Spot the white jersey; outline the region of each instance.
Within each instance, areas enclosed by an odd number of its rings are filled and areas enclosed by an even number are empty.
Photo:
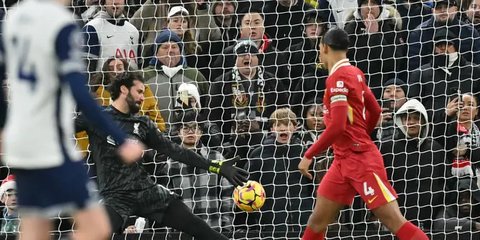
[[[335,19],[336,26],[339,28],[343,29],[345,25],[348,12],[350,14],[352,10],[355,11],[358,9],[358,5],[357,0],[326,0],[329,2],[331,10]]]
[[[98,60],[97,65],[97,71],[101,71],[103,65],[108,59],[113,57],[126,59],[131,67],[135,69],[137,68],[137,53],[139,45],[139,32],[129,21],[123,21],[123,24],[116,25],[109,22],[106,18],[108,18],[108,13],[101,11],[98,16],[86,24],[86,27],[90,26],[94,28],[98,39],[98,44],[95,40],[87,39],[87,43],[90,47],[98,45],[98,51],[89,51],[88,58],[93,58]]]
[[[7,166],[16,168],[29,169],[49,168],[61,165],[66,159],[81,160],[81,156],[75,149],[73,139],[74,129],[73,114],[75,103],[69,85],[61,82],[60,75],[76,71],[84,71],[84,65],[81,61],[61,60],[58,56],[57,40],[69,41],[73,45],[78,45],[78,51],[66,52],[67,55],[78,55],[78,59],[81,60],[82,53],[80,48],[81,34],[77,26],[77,31],[72,30],[72,38],[64,39],[58,37],[69,27],[76,27],[72,13],[55,1],[25,0],[9,12],[3,26],[3,40],[5,52],[5,62],[7,66],[7,80],[9,84],[10,105],[8,109],[7,122],[4,131],[4,144],[5,158]]]

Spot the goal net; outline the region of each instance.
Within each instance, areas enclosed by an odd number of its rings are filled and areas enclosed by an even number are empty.
[[[162,0],[73,0],[70,6],[85,34],[85,60],[87,64],[88,86],[100,105],[106,106],[111,103],[109,85],[127,71],[138,73],[145,83],[144,99],[139,112],[153,121],[161,132],[171,140],[198,153],[208,160],[230,159],[237,156],[241,159],[236,165],[249,171],[249,179],[259,182],[265,188],[266,200],[260,211],[247,213],[236,207],[232,197],[233,186],[220,176],[175,161],[157,149],[147,150],[141,163],[153,180],[181,196],[186,205],[212,228],[233,239],[300,239],[315,205],[318,186],[333,162],[333,150],[329,149],[315,158],[311,170],[313,180],[301,175],[297,167],[306,151],[325,131],[323,98],[329,66],[321,65],[319,45],[327,29],[340,28],[348,32],[350,44],[347,56],[350,62],[365,73],[365,79],[382,109],[382,115],[371,137],[380,149],[388,178],[398,196],[398,205],[405,218],[421,228],[433,239],[480,239],[480,124],[478,120],[478,104],[480,69],[480,1],[439,0],[432,2],[409,0],[386,1],[380,0],[337,1],[293,0],[198,0],[194,1]],[[370,170],[362,167],[346,166],[343,177],[362,186],[352,204],[341,210],[327,231],[327,239],[395,239],[368,207],[378,197],[390,202],[393,198],[384,187],[379,195],[366,182],[353,178]],[[191,239],[188,235],[134,212],[113,239]],[[96,179],[95,162],[90,155],[88,135],[83,132],[75,135],[77,146],[84,155],[92,179]],[[55,234],[60,239],[72,233],[71,218],[58,215]],[[11,173],[7,167],[1,167],[2,178]],[[360,161],[371,163],[376,160],[373,156]],[[4,11],[8,7],[15,4],[4,0]]]

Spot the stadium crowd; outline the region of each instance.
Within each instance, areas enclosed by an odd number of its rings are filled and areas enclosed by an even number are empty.
[[[235,208],[232,198],[233,186],[223,178],[209,172],[183,164],[153,150],[145,152],[143,165],[157,182],[179,194],[195,214],[226,236],[239,233],[280,234],[303,231],[314,205],[315,189],[331,163],[333,153],[329,151],[317,157],[312,171],[316,176],[312,182],[298,172],[297,166],[306,150],[325,130],[322,101],[328,72],[319,62],[319,40],[329,28],[342,28],[349,34],[351,47],[347,55],[351,62],[362,70],[383,111],[372,137],[383,155],[389,179],[397,192],[399,205],[406,218],[426,231],[480,231],[480,125],[478,113],[480,81],[480,0],[433,0],[390,0],[274,0],[270,1],[226,0],[73,0],[71,8],[83,30],[90,91],[104,107],[111,104],[109,85],[128,72],[137,72],[135,76],[145,82],[144,99],[139,113],[149,117],[166,137],[186,148],[192,149],[208,160],[228,159],[238,156],[242,159],[237,165],[248,171],[251,179],[259,182],[265,187],[267,200],[260,212],[246,213]],[[383,229],[379,223],[357,198],[351,210],[342,211],[339,224],[332,225],[329,229]],[[0,199],[5,205],[0,233],[18,232],[15,209],[15,192],[10,175],[0,186]],[[88,135],[83,132],[76,135],[78,148],[82,151],[94,177],[96,163],[90,158]],[[142,231],[132,226],[137,216],[132,216],[122,227],[128,233]],[[2,15],[6,14],[16,1],[4,1]],[[147,221],[147,228],[155,227],[155,223]],[[7,177],[8,169],[2,168],[3,177]]]

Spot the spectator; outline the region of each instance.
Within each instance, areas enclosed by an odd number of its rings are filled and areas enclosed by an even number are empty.
[[[445,205],[442,210],[434,219],[434,226],[436,230],[451,232],[476,232],[480,231],[480,191],[478,187],[471,178],[464,178],[459,180],[456,184],[454,191],[449,192],[446,199],[452,203],[452,204]]]
[[[249,156],[249,167],[250,179],[260,182],[263,186],[265,190],[267,198],[264,205],[258,214],[252,214],[263,231],[268,232],[278,233],[294,231],[298,232],[305,227],[309,216],[311,214],[314,203],[312,195],[314,188],[313,182],[305,177],[298,171],[297,167],[306,149],[302,144],[299,138],[294,135],[297,124],[296,116],[289,108],[281,108],[272,113],[270,119],[271,131],[260,147],[256,148]]]
[[[464,21],[468,24],[472,24],[472,25],[477,31],[477,33],[480,29],[480,0],[471,0],[470,4],[467,7],[465,14]]]
[[[165,177],[161,180],[161,184],[166,186],[173,191],[181,196],[185,204],[192,209],[193,213],[201,218],[208,223],[208,225],[217,231],[228,231],[232,229],[233,215],[233,200],[232,202],[233,187],[226,179],[202,169],[190,166],[183,163],[177,162],[169,158],[163,171]],[[199,121],[197,113],[190,111],[177,123],[179,131],[179,136],[181,140],[181,146],[194,151],[209,161],[221,160],[225,160],[223,156],[219,152],[205,146],[200,140],[204,135],[202,131],[204,128]]]
[[[295,79],[296,85],[295,89],[292,93],[290,104],[295,113],[300,116],[302,115],[301,110],[306,103],[314,101],[316,99],[323,99],[325,87],[325,83],[328,76],[328,72],[326,68],[322,65],[316,64],[315,68],[315,72],[312,74],[308,74],[303,77],[299,77],[296,81]]]
[[[16,186],[15,179],[13,175],[8,175],[2,182],[0,189],[0,195],[1,201],[5,206],[3,210],[3,215],[1,223],[0,234],[7,234],[18,233],[19,231],[20,220],[18,216],[17,207]]]
[[[408,34],[418,26],[432,17],[432,9],[422,1],[416,0],[397,0],[394,5],[399,13],[401,17],[403,34],[404,39],[408,39]]]
[[[100,5],[98,0],[73,0],[72,2],[73,12],[78,16],[81,18],[83,24],[80,25],[82,25],[92,20],[98,13],[101,9]]]
[[[197,19],[196,29],[197,33],[196,39],[202,48],[203,55],[199,56],[199,60],[197,63],[197,67],[209,81],[215,80],[211,76],[210,67],[213,63],[218,55],[221,54],[224,49],[235,44],[235,39],[237,39],[239,32],[237,25],[237,19],[236,10],[238,7],[238,2],[231,0],[215,0],[208,4],[206,0],[197,1],[197,7],[196,11]]]
[[[195,84],[189,83],[182,83],[178,88],[177,94],[175,111],[174,112],[175,116],[174,118],[176,122],[184,121],[181,119],[184,119],[186,114],[190,115],[193,113],[198,114],[197,120],[199,121],[202,132],[204,133],[201,138],[203,145],[214,148],[215,147],[220,147],[222,143],[222,139],[221,132],[218,126],[214,123],[207,121],[208,116],[206,116],[207,111],[204,111],[200,103],[200,95],[198,89]],[[174,124],[170,130],[169,134],[173,141],[179,143],[181,139],[178,138],[179,134],[179,124]]]
[[[197,20],[197,41],[201,43],[208,41],[212,41],[213,42],[209,52],[211,54],[217,54],[221,52],[221,50],[229,46],[234,45],[234,41],[238,35],[238,30],[236,26],[237,18],[235,13],[238,5],[237,1],[229,0],[215,0],[209,4],[205,1],[198,1],[196,10]]]
[[[181,39],[177,34],[169,30],[164,30],[156,37],[156,50],[155,48],[156,57],[150,61],[150,66],[144,69],[144,78],[147,84],[151,88],[157,99],[162,116],[169,123],[173,122],[170,113],[174,109],[176,100],[176,94],[181,83],[193,83],[197,85],[200,91],[200,102],[204,107],[207,101],[203,99],[204,94],[208,93],[208,84],[202,74],[197,69],[188,67],[183,65],[183,56],[182,52],[183,46]]]
[[[351,0],[319,0],[319,5],[320,9],[326,9],[330,10],[326,14],[326,19],[328,19],[331,24],[338,27],[339,28],[343,29],[345,25],[347,16],[347,13],[354,10],[358,8],[358,4],[357,1]]]
[[[303,125],[301,126],[300,137],[302,144],[308,148],[319,138],[321,133],[325,130],[326,126],[324,121],[323,114],[324,108],[321,99],[317,99],[319,100],[314,100],[307,102],[303,108],[301,117]]]
[[[89,21],[84,27],[83,30],[85,33],[87,58],[89,63],[88,68],[90,72],[100,71],[105,61],[112,57],[127,59],[130,66],[135,70],[138,66],[139,40],[139,31],[125,18],[124,14],[125,0],[102,0],[102,9],[93,20]]]
[[[398,135],[393,139],[380,143],[380,150],[383,155],[388,178],[391,180],[392,184],[398,195],[398,202],[401,210],[407,220],[411,221],[419,226],[427,229],[431,229],[432,219],[437,212],[439,207],[443,205],[444,177],[445,179],[444,167],[445,163],[444,158],[443,147],[429,136],[429,120],[424,106],[417,99],[411,99],[404,104],[395,114],[395,124],[400,130]]]
[[[290,46],[286,52],[290,55],[286,58],[291,66],[290,77],[291,79],[295,79],[308,75],[314,74],[315,72],[319,54],[319,37],[323,35],[328,29],[327,23],[322,18],[319,11],[315,10],[311,10],[305,14],[303,21],[303,33],[304,37],[297,44]],[[295,88],[298,81],[293,80],[292,87]]]
[[[278,50],[283,51],[292,46],[300,42],[303,34],[302,29],[302,23],[307,11],[314,8],[303,0],[276,0],[272,1],[266,1],[264,10],[265,18],[265,32],[271,37],[273,41],[272,43]]]
[[[480,62],[480,54],[477,53],[480,51],[480,34],[474,29],[472,25],[459,21],[457,4],[455,0],[436,0],[434,3],[433,14],[431,18],[420,25],[410,33],[408,40],[408,49],[409,69],[412,70],[416,69],[425,64],[431,62],[435,44],[432,40],[439,29],[446,27],[451,31],[453,37],[458,40],[457,47],[457,51],[464,57],[466,61],[470,61],[479,64]],[[426,106],[428,110],[430,106]]]
[[[445,111],[447,116],[447,121],[443,123],[439,123],[434,133],[444,145],[447,150],[447,156],[446,160],[449,166],[448,176],[461,177],[476,177],[480,179],[480,123],[477,119],[478,113],[478,99],[471,94],[461,94],[461,100],[454,98],[448,103]],[[456,178],[450,180],[450,185],[452,185]]]
[[[430,119],[433,115],[433,123],[445,122],[445,117],[444,110],[449,98],[457,97],[458,91],[464,93],[471,92],[475,95],[480,94],[480,86],[474,83],[480,78],[480,67],[469,62],[462,53],[458,52],[458,41],[455,41],[455,35],[445,28],[437,29],[434,39],[435,44],[434,57],[427,63],[420,68],[412,72],[409,78],[409,97],[419,97],[423,105],[428,109]]]
[[[389,80],[384,84],[384,88],[382,100],[382,105],[381,103],[383,113],[380,118],[376,134],[376,139],[378,140],[385,141],[394,138],[394,115],[396,111],[402,107],[407,100],[406,95],[408,91],[407,84],[402,80],[398,78],[394,78]]]
[[[236,45],[234,50],[237,56],[235,65],[232,70],[221,76],[215,80],[211,87],[210,98],[211,96],[210,107],[211,111],[210,115],[210,119],[218,124],[225,135],[231,133],[232,123],[236,115],[242,112],[250,118],[257,120],[260,125],[260,129],[268,129],[268,117],[278,108],[287,104],[287,99],[284,86],[271,74],[263,69],[259,64],[258,50],[255,43],[249,40],[243,40]]]
[[[289,87],[289,77],[286,58],[283,53],[278,52],[276,48],[272,46],[271,41],[265,33],[264,18],[262,14],[257,10],[248,8],[244,10],[239,14],[238,23],[240,30],[240,38],[252,40],[254,42],[259,53],[259,65],[264,67],[265,71],[272,73],[277,78],[281,80],[285,87]],[[224,74],[232,67],[235,65],[236,54],[234,50],[235,46],[230,46],[223,50],[222,54],[218,56],[212,67],[212,75],[210,80],[213,80]]]
[[[196,54],[199,54],[202,50],[200,46],[196,42],[194,33],[190,27],[192,20],[190,20],[189,13],[187,9],[181,6],[173,6],[170,10],[167,16],[167,27],[170,31],[174,32],[182,39],[183,47],[183,52],[187,65],[191,67],[196,67],[197,62],[196,58]]]
[[[351,46],[347,56],[351,60],[366,74],[368,85],[378,100],[381,97],[383,82],[394,77],[396,73],[403,69],[404,52],[401,37],[398,31],[402,30],[402,24],[400,16],[398,12],[393,6],[382,4],[382,0],[358,0],[359,8],[347,15],[345,27],[345,31],[349,34]]]

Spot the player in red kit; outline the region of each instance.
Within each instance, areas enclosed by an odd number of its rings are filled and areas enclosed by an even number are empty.
[[[325,107],[324,118],[327,128],[318,140],[308,149],[298,167],[302,174],[308,177],[313,178],[309,172],[313,157],[322,152],[332,145],[334,152],[334,161],[318,188],[315,208],[309,219],[306,230],[302,238],[304,240],[323,240],[328,225],[335,220],[339,212],[346,205],[351,205],[354,197],[357,193],[361,195],[367,206],[379,219],[383,224],[401,240],[421,240],[428,239],[424,232],[404,218],[399,209],[396,199],[396,193],[388,181],[381,154],[370,138],[370,134],[375,127],[381,113],[381,109],[371,91],[366,84],[363,72],[350,64],[346,56],[349,45],[349,39],[347,33],[340,29],[332,29],[325,34],[320,43],[320,50],[321,62],[329,69],[329,76],[326,82],[326,88],[323,101]]]

